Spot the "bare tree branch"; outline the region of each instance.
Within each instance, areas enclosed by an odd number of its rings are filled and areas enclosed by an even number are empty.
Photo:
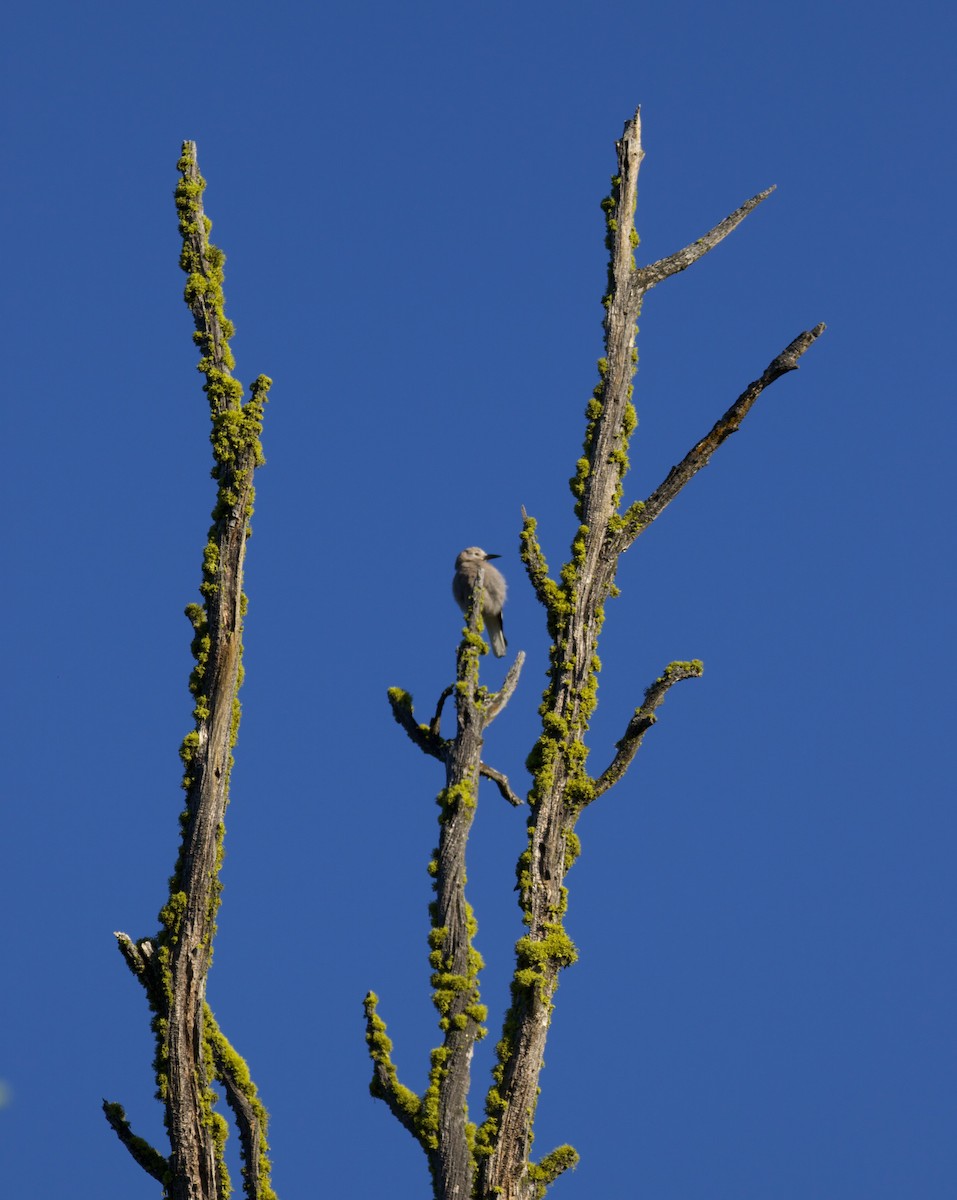
[[[429,730],[433,737],[440,738],[441,722],[441,717],[445,702],[452,694],[454,690],[454,685],[450,685],[443,690],[438,699],[433,717],[429,725]]]
[[[765,389],[783,375],[799,368],[799,359],[826,328],[823,322],[812,329],[801,333],[768,365],[761,377],[750,384],[704,438],[700,440],[677,466],[673,467],[663,482],[640,506],[631,506],[635,519],[619,531],[615,543],[615,552],[623,552],[660,514],[697,472],[707,465],[713,453],[729,435],[737,431],[756,400]]]
[[[761,203],[776,189],[772,186],[751,198],[702,237],[672,255],[638,269],[632,285],[641,293],[646,292],[663,280],[686,269],[706,254],[728,235]]]
[[[522,806],[523,800],[511,788],[507,777],[483,762],[480,766],[480,775],[495,783],[503,797],[513,806]]]
[[[484,707],[484,723],[483,728],[487,727],[499,714],[509,701],[517,686],[525,658],[524,652],[520,651],[508,672],[499,691],[491,695]]]
[[[691,678],[700,677],[703,672],[703,665],[699,660],[688,662],[672,662],[646,691],[642,705],[636,709],[622,738],[617,744],[617,752],[613,760],[595,782],[593,799],[604,793],[622,777],[635,756],[647,731],[657,720],[656,711],[663,701],[668,690],[674,683]]]

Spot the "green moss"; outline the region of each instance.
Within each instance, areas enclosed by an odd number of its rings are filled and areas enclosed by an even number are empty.
[[[170,895],[168,902],[161,910],[159,915],[160,920],[172,943],[177,942],[183,917],[188,906],[188,895],[182,891],[177,891]]]
[[[374,1064],[381,1066],[388,1079],[389,1091],[399,1108],[414,1122],[418,1122],[422,1108],[422,1101],[412,1090],[400,1084],[391,1057],[393,1045],[387,1034],[386,1023],[377,1015],[378,996],[370,991],[364,1001],[366,1020],[366,1040],[370,1056]],[[370,1088],[371,1094],[378,1098],[386,1098],[378,1073],[374,1072]]]
[[[257,1089],[251,1078],[246,1062],[234,1049],[220,1030],[208,1005],[204,1009],[204,1034],[210,1054],[210,1072],[223,1081],[227,1072],[234,1087],[244,1095],[252,1110],[258,1126],[257,1162],[244,1162],[243,1175],[247,1177],[255,1176],[258,1187],[257,1194],[264,1200],[277,1200],[271,1185],[271,1164],[267,1139],[268,1115],[258,1095]]]
[[[430,978],[433,989],[432,998],[435,1006],[443,1019],[447,1018],[457,996],[470,991],[473,982],[467,976],[438,971]]]
[[[215,1163],[219,1185],[217,1190],[220,1200],[227,1200],[232,1191],[231,1183],[225,1160],[225,1147],[228,1136],[228,1125],[224,1117],[218,1113],[210,1111],[206,1123],[211,1130]]]
[[[559,924],[545,924],[545,936],[537,939],[526,937],[520,939],[516,946],[517,962],[538,968],[553,964],[561,968],[571,965],[577,960],[577,948]]]
[[[534,968],[527,968],[514,971],[513,981],[516,988],[531,991],[539,987],[542,982],[541,972]]]
[[[621,176],[616,175],[611,178],[611,193],[601,200],[601,207],[605,214],[606,232],[605,243],[607,250],[612,251],[614,247],[614,234],[617,230],[618,225],[616,215],[618,209],[620,193]]]
[[[205,548],[203,556],[203,582],[199,590],[207,601],[213,598],[218,590],[219,560],[220,552],[218,542],[211,537]]]
[[[135,1160],[154,1178],[162,1182],[168,1174],[169,1166],[168,1160],[143,1138],[133,1134],[123,1106],[117,1103],[103,1101],[103,1110],[110,1124],[121,1138]]]
[[[568,722],[561,715],[551,711],[546,711],[543,715],[543,729],[546,735],[560,740],[568,736],[569,729]]]
[[[572,829],[564,829],[565,846],[564,863],[564,869],[567,873],[581,852],[581,844],[579,836]]]
[[[465,1009],[465,1013],[471,1021],[480,1026],[487,1020],[488,1011],[486,1005],[479,1003],[472,1003]],[[483,1028],[478,1031],[478,1037],[481,1038],[485,1036],[488,1031]]]
[[[476,798],[471,784],[465,780],[442,790],[437,797],[436,802],[441,808],[450,810],[460,806],[470,809],[474,809],[476,805]]]
[[[413,709],[413,698],[411,694],[403,689],[397,687],[393,687],[388,689],[387,695],[390,703],[394,709],[408,712],[411,716]]]
[[[595,781],[586,775],[582,774],[574,777],[570,780],[566,789],[566,796],[569,804],[575,808],[582,808],[588,805],[595,797]]]
[[[194,730],[187,734],[183,740],[180,749],[179,754],[184,765],[188,767],[192,762],[199,744],[199,736],[198,732]]]
[[[534,1183],[536,1200],[541,1200],[550,1184],[562,1173],[577,1166],[580,1157],[573,1147],[567,1144],[558,1147],[547,1155],[537,1164],[529,1163],[527,1169],[528,1179]]]

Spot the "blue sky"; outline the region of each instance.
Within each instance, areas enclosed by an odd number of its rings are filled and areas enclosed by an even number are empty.
[[[460,620],[448,591],[455,552],[473,542],[504,555],[509,643],[529,656],[518,694],[488,735],[487,759],[521,784],[548,652],[543,616],[517,562],[520,506],[535,515],[550,562],[560,564],[574,528],[569,490],[601,347],[602,199],[624,120],[641,103],[645,146],[637,217],[643,262],[677,250],[770,183],[778,189],[713,255],[650,294],[642,314],[629,499],[644,497],[795,334],[825,320],[829,329],[623,561],[604,636],[592,764],[602,768],[647,685],[671,659],[703,658],[705,677],[673,690],[627,779],[583,816],[567,924],[582,957],[562,979],[542,1083],[536,1153],[570,1141],[583,1159],[552,1196],[639,1195],[665,1200],[951,1197],[955,1178],[953,644],[953,110],[957,22],[949,5],[512,3],[315,6],[275,3],[25,5],[3,17],[5,429],[7,761],[2,884],[7,980],[0,1046],[0,1152],[11,1195],[149,1198],[159,1193],[105,1126],[100,1098],[121,1101],[138,1131],[163,1145],[145,1000],[114,947],[113,931],[151,935],[176,853],[180,740],[189,727],[189,625],[212,498],[206,411],[182,288],[172,191],[181,140],[196,139],[216,241],[228,254],[226,293],[240,378],[273,376],[248,568],[247,681],[228,826],[224,901],[209,996],[221,1026],[247,1060],[269,1111],[278,1195],[426,1196],[424,1156],[368,1091],[361,996],[378,991],[403,1082],[420,1089],[435,1036],[425,941],[439,774],[391,721],[385,689],[404,686],[428,712],[451,676]],[[476,1055],[474,1107],[479,1114],[520,924],[512,882],[525,819],[486,789],[470,847],[469,895],[478,916],[492,1034]]]

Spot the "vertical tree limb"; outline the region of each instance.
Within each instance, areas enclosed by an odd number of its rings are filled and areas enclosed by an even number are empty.
[[[377,1012],[377,999],[372,992],[366,998],[366,1036],[373,1062],[372,1094],[385,1100],[393,1113],[421,1144],[428,1158],[436,1200],[464,1200],[471,1195],[475,1168],[474,1125],[469,1122],[467,1105],[474,1043],[485,1035],[486,1008],[480,1002],[478,979],[483,962],[472,942],[478,926],[465,894],[467,840],[476,810],[480,774],[491,777],[508,800],[516,801],[504,776],[481,763],[485,729],[504,707],[518,683],[525,655],[519,654],[498,693],[489,693],[479,682],[479,658],[488,651],[481,637],[484,570],[479,570],[457,656],[455,696],[456,732],[452,739],[442,739],[437,726],[447,690],[443,692],[430,725],[416,723],[409,694],[399,689],[390,689],[389,698],[395,718],[423,751],[443,760],[446,771],[445,786],[438,796],[440,841],[430,866],[435,897],[430,907],[431,929],[429,937],[432,995],[443,1036],[442,1044],[432,1051],[428,1088],[421,1098],[399,1083],[385,1026]]]
[[[620,555],[648,520],[648,505],[662,507],[685,481],[685,475],[666,481],[665,492],[620,512],[629,441],[637,423],[630,384],[638,361],[633,339],[644,293],[663,279],[690,266],[727,236],[770,192],[752,198],[702,238],[673,256],[638,270],[633,254],[639,242],[634,226],[638,174],[642,158],[640,119],[636,112],[617,144],[618,164],[605,210],[609,264],[605,312],[605,354],[599,361],[599,382],[588,405],[584,448],[571,483],[579,525],[558,583],[551,579],[537,537],[536,522],[523,511],[522,555],[531,583],[546,612],[552,645],[540,736],[527,762],[535,777],[528,801],[532,812],[527,849],[518,861],[517,876],[526,934],[517,943],[511,998],[486,1105],[486,1119],[475,1135],[479,1167],[477,1194],[484,1200],[536,1200],[555,1177],[578,1160],[571,1147],[562,1145],[535,1165],[529,1158],[541,1067],[560,970],[574,962],[578,953],[562,927],[568,898],[562,880],[580,850],[575,825],[582,810],[624,775],[671,684],[701,674],[701,663],[673,663],[647,691],[644,703],[635,713],[611,763],[597,780],[588,774],[586,734],[597,699],[597,644]],[[750,390],[747,400],[719,431],[689,455],[689,478],[745,414],[761,388],[792,367],[823,326],[797,339]]]
[[[192,648],[196,663],[190,679],[196,725],[181,745],[186,803],[181,817],[182,841],[155,943],[116,935],[126,961],[145,985],[154,1013],[157,1082],[170,1141],[166,1187],[171,1200],[221,1200],[230,1190],[223,1154],[226,1122],[213,1108],[212,1076],[215,1070],[205,1007],[206,985],[220,893],[219,875],[230,772],[240,713],[237,695],[242,676],[243,573],[245,550],[252,510],[254,469],[263,462],[259,439],[270,380],[262,375],[253,383],[249,400],[244,403],[242,386],[231,375],[235,363],[228,344],[234,329],[224,314],[222,289],[224,254],[209,242],[210,223],[201,203],[205,182],[199,174],[195,143],[185,142],[179,164],[181,178],[175,195],[183,244],[180,263],[188,277],[184,295],[193,315],[210,413],[217,498],[203,559],[202,602],[186,608],[194,630]],[[269,1191],[254,1193],[267,1200]]]
[[[520,899],[527,931],[516,946],[516,968],[493,1083],[486,1100],[486,1120],[476,1134],[480,1161],[479,1194],[516,1200],[533,1200],[541,1182],[529,1160],[539,1078],[559,971],[576,960],[577,951],[561,924],[567,901],[562,881],[579,848],[573,825],[583,803],[592,797],[592,785],[585,770],[584,736],[596,699],[597,640],[603,619],[603,605],[612,586],[616,562],[607,545],[608,528],[621,496],[621,481],[627,466],[627,443],[636,421],[631,399],[631,381],[635,368],[634,336],[642,294],[633,286],[635,237],[633,219],[642,157],[640,118],[636,112],[617,143],[618,167],[605,208],[609,257],[608,290],[605,299],[605,356],[599,361],[600,382],[588,407],[585,444],[572,485],[580,524],[559,586],[549,589],[532,518],[524,517],[521,553],[537,593],[545,605],[552,638],[548,684],[542,706],[543,732],[528,761],[535,778],[529,799],[532,815],[528,848],[518,864]],[[578,1159],[569,1146],[549,1156],[549,1167],[567,1168]]]

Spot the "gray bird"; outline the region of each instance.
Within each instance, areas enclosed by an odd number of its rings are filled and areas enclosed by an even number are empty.
[[[506,582],[499,570],[490,564],[490,560],[501,557],[496,554],[488,554],[480,548],[473,546],[465,549],[457,556],[452,586],[453,596],[463,613],[467,612],[470,599],[480,568],[484,567],[484,581],[482,614],[493,652],[496,657],[505,657],[507,643],[503,632],[502,611],[506,596]]]

